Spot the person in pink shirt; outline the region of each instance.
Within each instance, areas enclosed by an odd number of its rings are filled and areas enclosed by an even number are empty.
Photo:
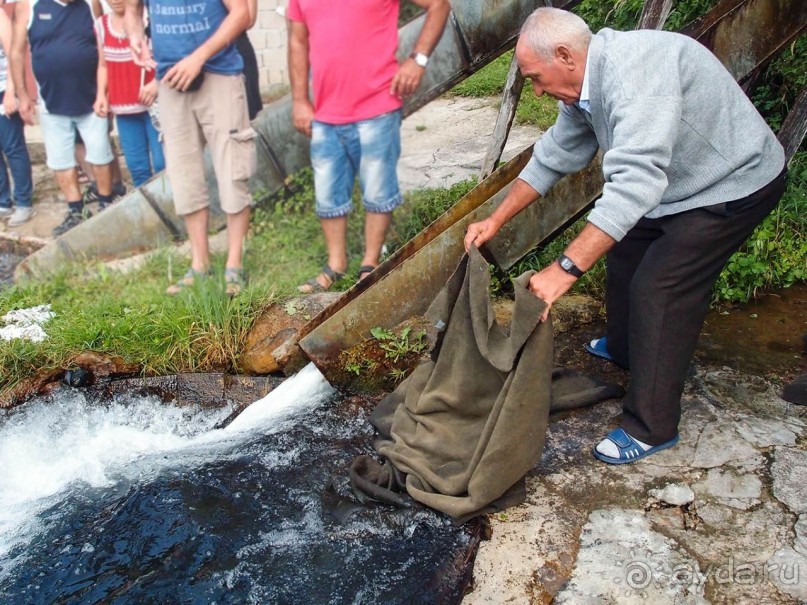
[[[347,218],[352,206],[352,194],[355,177],[359,175],[365,210],[365,250],[359,273],[360,280],[377,267],[393,210],[402,203],[396,172],[400,149],[401,100],[415,91],[425,71],[429,56],[442,34],[450,9],[449,0],[413,0],[426,10],[426,19],[410,56],[400,66],[397,61],[399,0],[341,0],[337,2],[323,2],[319,0],[289,0],[287,11],[289,35],[289,64],[295,128],[310,138],[317,213],[325,236],[328,259],[320,274],[298,287],[304,293],[326,290],[343,277],[348,265],[346,248]],[[313,85],[313,104],[309,96],[309,69]]]

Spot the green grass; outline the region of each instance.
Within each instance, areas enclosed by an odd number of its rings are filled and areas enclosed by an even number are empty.
[[[43,281],[0,291],[0,309],[4,313],[9,310],[50,303],[56,315],[46,324],[47,340],[39,344],[17,341],[0,343],[1,392],[12,387],[22,379],[38,372],[68,367],[70,358],[77,352],[88,350],[120,356],[127,362],[140,364],[146,374],[203,371],[233,368],[247,333],[258,311],[274,299],[272,292],[258,284],[251,285],[237,299],[229,300],[224,293],[221,267],[217,276],[176,297],[166,297],[163,292],[168,283],[167,268],[178,260],[166,254],[157,254],[144,267],[130,274],[123,274],[98,267],[88,276],[89,267],[75,267]]]
[[[713,299],[714,303],[742,303],[759,294],[778,288],[786,288],[797,282],[807,280],[807,153],[801,152],[796,154],[790,165],[788,187],[785,194],[777,207],[757,228],[740,250],[730,259],[716,284]]]
[[[501,96],[512,59],[514,51],[509,51],[490,63],[482,69],[453,88],[450,93],[458,96],[479,98]],[[516,113],[515,122],[519,124],[528,124],[536,126],[542,130],[546,130],[555,122],[558,112],[557,101],[548,96],[536,97],[530,84],[527,80],[522,91]]]
[[[56,315],[45,327],[49,338],[41,344],[24,341],[0,341],[0,395],[27,377],[52,370],[67,369],[73,355],[88,350],[119,356],[126,362],[140,364],[144,375],[210,371],[236,371],[238,359],[256,315],[269,304],[298,294],[296,286],[318,273],[326,259],[324,240],[314,209],[313,177],[310,168],[299,172],[289,183],[289,192],[264,202],[254,211],[244,256],[250,283],[243,293],[231,301],[224,295],[222,255],[213,255],[215,276],[173,298],[165,295],[163,290],[185,272],[188,261],[171,250],[163,250],[150,257],[141,268],[126,274],[106,268],[103,264],[87,265],[79,264],[46,279],[0,290],[0,314],[49,302]],[[395,226],[389,237],[391,248],[404,243],[472,187],[470,181],[445,190],[415,192],[409,196],[412,201],[395,212]],[[346,289],[354,283],[363,250],[363,214],[357,190],[354,202],[356,208],[349,220],[348,242],[351,274],[336,285],[336,289]]]

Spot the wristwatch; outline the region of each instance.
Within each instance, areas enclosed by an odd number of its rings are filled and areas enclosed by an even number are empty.
[[[562,254],[557,258],[557,262],[561,268],[566,272],[578,278],[582,277],[585,272],[577,267],[573,260],[564,254]]]
[[[417,65],[423,68],[427,66],[429,60],[429,56],[422,53],[412,52],[409,57],[414,60]]]

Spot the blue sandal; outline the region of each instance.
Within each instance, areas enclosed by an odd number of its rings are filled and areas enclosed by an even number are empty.
[[[612,357],[608,352],[606,344],[606,337],[601,337],[601,338],[592,340],[584,345],[585,350],[592,355],[609,361],[613,361]]]
[[[622,464],[631,463],[646,457],[657,452],[673,446],[678,443],[679,439],[678,435],[669,441],[645,450],[628,434],[621,428],[617,428],[608,433],[606,439],[612,442],[617,448],[619,452],[619,457],[613,457],[605,455],[596,450],[596,445],[592,451],[593,455],[598,459],[609,464]]]

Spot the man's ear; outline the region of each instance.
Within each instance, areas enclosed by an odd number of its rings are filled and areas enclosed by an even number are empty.
[[[568,47],[563,45],[559,45],[555,51],[555,57],[558,62],[565,67],[570,70],[574,69],[576,65],[573,55],[571,51]]]

